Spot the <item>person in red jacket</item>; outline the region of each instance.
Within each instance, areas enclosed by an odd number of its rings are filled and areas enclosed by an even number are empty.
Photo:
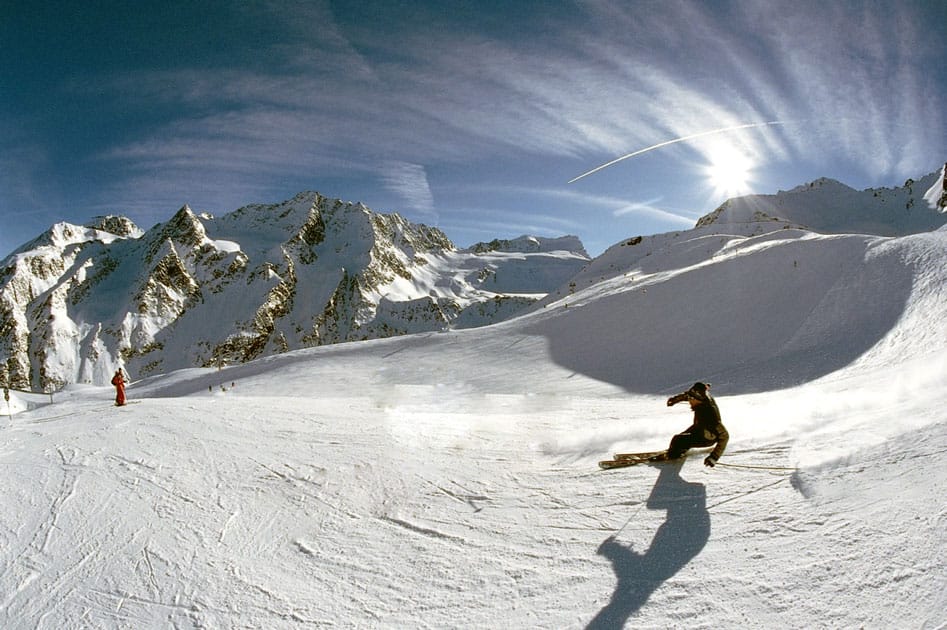
[[[656,459],[669,460],[683,457],[687,449],[714,446],[713,451],[703,460],[706,466],[713,467],[723,454],[729,439],[729,435],[722,422],[719,410],[715,401],[709,393],[710,383],[696,382],[691,388],[668,399],[667,403],[669,407],[686,400],[694,413],[693,423],[687,430],[674,436],[671,440],[666,454]]]
[[[123,373],[121,369],[117,369],[110,383],[116,388],[116,393],[115,406],[124,406],[126,401],[125,392],[125,387],[126,381]]]

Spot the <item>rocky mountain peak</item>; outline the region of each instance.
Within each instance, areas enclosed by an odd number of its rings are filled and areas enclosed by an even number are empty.
[[[576,236],[570,235],[554,238],[540,237],[529,235],[523,235],[514,239],[495,239],[491,241],[477,243],[471,246],[468,250],[477,253],[497,252],[516,253],[528,253],[562,251],[570,252],[583,256],[588,256],[580,239]]]
[[[189,246],[195,246],[201,243],[206,237],[206,231],[199,217],[192,211],[188,205],[184,205],[167,223],[160,227],[159,233],[162,240],[166,239]]]
[[[249,205],[217,218],[205,213],[198,216],[185,204],[168,220],[143,233],[125,217],[99,217],[87,227],[61,224],[0,264],[0,360],[18,389],[54,389],[71,382],[107,383],[110,374],[120,365],[135,378],[185,367],[219,365],[310,346],[443,329],[447,326],[477,326],[508,318],[566,282],[589,261],[577,239],[569,236],[569,251],[545,246],[508,248],[528,253],[491,252],[490,256],[457,249],[440,229],[412,223],[400,215],[376,213],[362,204],[327,198],[311,190],[279,203]]]
[[[93,218],[95,219],[87,226],[93,229],[123,237],[136,237],[140,236],[144,233],[133,221],[126,217],[113,215],[106,215]]]

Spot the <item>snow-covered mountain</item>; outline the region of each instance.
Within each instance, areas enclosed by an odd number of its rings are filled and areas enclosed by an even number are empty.
[[[698,226],[717,224],[752,223],[761,228],[764,221],[783,221],[822,233],[860,233],[887,236],[897,236],[934,230],[947,223],[947,163],[943,169],[916,180],[908,179],[902,187],[873,189],[858,191],[832,179],[823,178],[774,195],[749,195],[729,200],[714,211],[698,221]]]
[[[528,237],[458,250],[440,230],[410,223],[396,214],[377,214],[366,207],[306,192],[280,204],[246,206],[219,218],[195,213],[185,205],[169,221],[144,232],[123,217],[106,217],[87,227],[61,223],[0,262],[0,358],[12,387],[49,391],[73,382],[106,384],[115,368],[122,365],[135,379],[184,367],[230,364],[300,348],[455,327],[477,326],[505,319],[565,282],[590,260],[578,238],[547,239]]]
[[[943,628],[947,620],[947,466],[942,465],[947,448],[947,227],[901,236],[818,232],[764,219],[756,223],[711,223],[695,229],[621,241],[523,315],[490,326],[331,345],[275,354],[221,369],[193,368],[147,378],[129,387],[130,406],[113,407],[113,388],[79,384],[35,401],[15,391],[5,410],[0,471],[0,626],[7,628],[310,628],[326,626],[381,628]],[[710,381],[731,439],[716,468],[704,468],[701,451],[681,462],[601,472],[595,463],[617,451],[656,450],[691,423],[690,410],[665,406],[665,398],[699,380]]]

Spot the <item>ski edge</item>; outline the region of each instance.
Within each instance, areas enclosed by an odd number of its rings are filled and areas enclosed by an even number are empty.
[[[634,460],[647,460],[653,457],[666,454],[667,450],[636,453],[615,453],[613,456],[613,460],[617,461]]]
[[[604,460],[599,462],[599,467],[606,470],[610,469],[628,467],[644,463],[653,463],[652,458],[666,455],[667,450],[659,451],[635,453],[615,453],[612,460]],[[660,461],[668,461],[666,460],[657,460]]]
[[[599,462],[599,467],[605,470],[617,468],[629,467],[646,462],[648,460],[627,459],[622,460],[604,460]]]

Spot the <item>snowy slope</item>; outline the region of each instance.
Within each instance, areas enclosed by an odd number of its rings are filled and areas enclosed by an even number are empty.
[[[314,627],[445,628],[794,627],[943,628],[947,621],[947,419],[942,411],[947,403],[947,229],[896,238],[817,234],[791,229],[767,232],[701,229],[616,244],[564,290],[521,317],[486,328],[429,333],[295,351],[220,370],[192,369],[143,380],[129,389],[134,405],[112,408],[110,389],[75,384],[50,404],[11,416],[0,452],[0,626],[12,628]],[[660,448],[689,422],[688,411],[664,406],[664,396],[698,379],[710,379],[732,439],[719,467],[705,470],[699,454],[681,464],[601,472],[594,463],[616,450]]]

